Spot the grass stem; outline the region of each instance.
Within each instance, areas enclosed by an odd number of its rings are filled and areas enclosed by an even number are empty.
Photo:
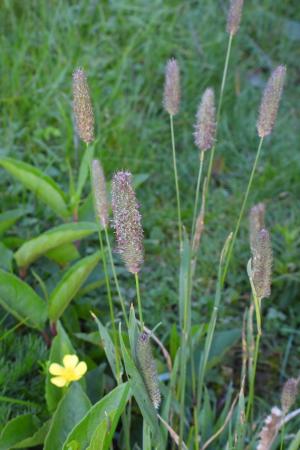
[[[176,152],[175,145],[174,128],[173,121],[173,117],[174,116],[170,115],[170,126],[171,134],[172,148],[173,162],[173,166],[175,182],[176,193],[177,205],[178,227],[179,240],[180,246],[180,251],[182,248],[182,227],[181,210],[180,197],[179,186],[177,169]]]
[[[139,278],[139,277],[138,273],[136,273],[134,274],[135,278],[136,290],[138,305],[139,317],[141,325],[141,328],[143,331],[144,325],[142,310],[141,299],[140,293]]]
[[[197,183],[196,190],[194,207],[193,218],[192,226],[191,241],[192,241],[194,235],[196,222],[197,217],[198,203],[199,199],[200,187],[202,175],[203,168],[204,154],[206,152],[202,151],[200,153],[200,161],[199,166]]]

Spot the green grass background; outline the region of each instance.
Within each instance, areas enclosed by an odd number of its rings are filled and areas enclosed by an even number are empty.
[[[165,61],[172,56],[179,60],[182,79],[181,111],[175,119],[175,128],[184,224],[190,230],[199,155],[193,143],[193,128],[195,112],[203,90],[211,85],[218,95],[228,37],[225,31],[228,2],[221,0],[178,1],[174,0],[97,0],[68,1],[2,0],[0,12],[1,35],[0,40],[0,156],[11,156],[38,166],[51,176],[67,191],[70,164],[77,169],[84,148],[73,135],[71,81],[73,69],[82,65],[88,74],[95,111],[98,143],[95,152],[102,161],[108,180],[116,169],[128,169],[135,174],[145,173],[150,176],[137,192],[142,211],[145,234],[146,260],[141,276],[144,316],[150,326],[163,322],[158,332],[165,341],[168,337],[171,322],[176,322],[178,259],[175,192],[173,179],[168,118],[162,107],[162,97]],[[274,255],[273,293],[264,303],[264,322],[263,355],[259,364],[259,376],[263,382],[262,397],[274,393],[286,375],[295,376],[299,373],[300,317],[299,295],[300,267],[299,259],[300,237],[300,178],[299,113],[300,9],[298,0],[253,0],[245,2],[241,29],[234,40],[216,153],[216,162],[206,214],[206,228],[201,245],[193,305],[193,322],[197,323],[208,315],[212,303],[218,258],[225,238],[234,228],[258,142],[255,126],[262,90],[271,70],[280,63],[288,65],[288,77],[274,133],[265,141],[249,204],[264,200],[267,206],[267,225],[271,232]],[[11,337],[0,341],[1,358],[7,368],[0,368],[0,387],[6,395],[29,398],[22,389],[24,376],[30,378],[41,370],[37,359],[47,359],[47,351],[36,335],[22,340],[25,330],[21,328]],[[249,301],[250,290],[246,274],[246,265],[250,255],[248,241],[247,217],[244,218],[222,298],[219,329],[240,326],[242,314]],[[28,212],[9,233],[28,239],[60,222],[17,183],[1,170],[1,211],[22,205]],[[122,281],[128,300],[135,297],[133,281],[124,275]],[[101,315],[109,314],[104,290],[96,294]],[[17,363],[25,370],[12,384],[6,382]],[[32,352],[34,344],[39,349],[35,362],[22,359],[25,352]],[[1,310],[3,330],[14,325],[14,321]],[[39,386],[29,399],[36,401],[43,392]],[[54,273],[54,267],[44,262],[44,273]],[[2,419],[11,413],[6,404]],[[96,246],[96,242],[89,241],[90,246]],[[230,366],[235,364],[233,354]]]

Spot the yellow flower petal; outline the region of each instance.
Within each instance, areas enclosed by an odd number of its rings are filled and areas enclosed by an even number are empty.
[[[87,369],[87,365],[86,363],[82,361],[75,367],[74,371],[77,377],[77,379],[79,379],[86,373]]]
[[[77,355],[69,355],[69,354],[64,356],[63,361],[64,367],[67,368],[74,369],[78,363],[79,361]]]
[[[52,383],[58,387],[63,387],[67,384],[67,380],[63,377],[59,376],[55,377],[54,377],[50,379],[51,383]]]
[[[60,364],[54,363],[52,363],[49,367],[49,372],[53,375],[62,375],[62,374],[64,370],[64,366],[63,368]]]

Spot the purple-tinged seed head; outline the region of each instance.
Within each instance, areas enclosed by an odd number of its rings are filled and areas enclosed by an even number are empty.
[[[101,164],[99,160],[93,160],[92,165],[92,171],[93,193],[94,197],[95,211],[100,223],[104,227],[102,228],[107,228],[108,224],[108,202],[106,188],[106,184],[104,172]]]
[[[271,133],[276,120],[278,110],[280,101],[282,94],[284,82],[286,75],[286,67],[280,64],[273,72],[270,77],[264,90],[264,91],[260,107],[259,116],[257,123],[257,129],[259,137],[265,137]]]
[[[179,112],[180,94],[180,76],[179,67],[176,59],[172,58],[167,63],[165,71],[165,79],[164,92],[163,105],[165,109],[171,116],[175,116]]]
[[[249,216],[250,246],[252,252],[254,252],[257,245],[256,242],[258,234],[261,229],[265,228],[265,204],[263,203],[258,203],[251,208]]]
[[[282,391],[281,400],[281,406],[284,413],[285,414],[288,412],[295,402],[298,394],[299,380],[298,380],[294,378],[289,378],[286,382],[283,387]]]
[[[271,285],[272,263],[272,251],[269,232],[263,228],[257,233],[257,237],[254,243],[254,247],[252,250],[252,279],[255,289],[258,298],[260,299],[269,297],[271,294]]]
[[[196,122],[194,135],[195,141],[196,146],[202,151],[208,150],[213,147],[215,141],[216,129],[215,105],[214,92],[212,88],[207,88],[204,93],[202,97],[201,101],[199,105],[196,117]]]
[[[231,0],[227,19],[227,32],[232,36],[236,34],[239,28],[240,24],[243,6],[244,1],[242,0]]]
[[[161,396],[160,392],[156,367],[154,357],[153,359],[150,337],[149,333],[143,331],[138,337],[136,347],[136,352],[138,364],[143,379],[150,398],[155,409],[159,408],[161,401]]]
[[[138,273],[144,261],[143,232],[141,222],[141,216],[139,212],[139,208],[134,190],[132,186],[132,176],[129,172],[121,171],[115,174],[112,181],[112,205],[114,224],[118,250],[129,272],[134,273]]]
[[[74,71],[73,76],[73,108],[77,132],[81,140],[87,143],[91,143],[94,139],[94,116],[93,111],[87,79],[86,75],[83,69],[79,68]]]

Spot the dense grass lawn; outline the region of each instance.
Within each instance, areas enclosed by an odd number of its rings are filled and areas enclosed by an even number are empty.
[[[49,1],[2,0],[0,13],[1,85],[0,157],[12,157],[34,165],[50,175],[67,193],[76,174],[85,148],[74,134],[72,114],[72,72],[77,67],[84,67],[88,75],[95,112],[97,139],[94,152],[101,160],[108,180],[117,169],[129,169],[134,175],[145,174],[137,190],[144,225],[146,257],[140,279],[145,318],[150,328],[162,322],[157,334],[169,346],[171,324],[177,322],[178,248],[176,201],[172,167],[169,119],[162,107],[165,62],[175,56],[180,64],[182,85],[181,110],[174,120],[184,226],[190,232],[199,157],[193,138],[196,109],[204,89],[209,86],[214,87],[218,99],[227,44],[226,23],[227,0],[179,1],[175,0]],[[249,302],[250,290],[246,267],[250,255],[247,218],[250,205],[265,201],[267,226],[271,233],[274,256],[272,296],[263,303],[264,327],[261,356],[258,367],[258,396],[271,407],[270,398],[278,398],[280,386],[287,376],[299,376],[300,282],[300,182],[299,113],[300,9],[298,0],[253,0],[245,2],[242,24],[233,44],[217,142],[216,154],[196,277],[196,288],[193,298],[193,324],[197,324],[211,312],[219,257],[225,239],[234,228],[258,144],[256,124],[261,94],[271,70],[279,64],[287,64],[287,80],[274,132],[266,139],[222,296],[218,328],[226,330],[241,327],[243,313]],[[43,393],[43,373],[48,354],[45,342],[39,334],[26,328],[0,308],[0,390],[3,396],[40,404]],[[0,167],[1,213],[18,207],[23,211],[19,221],[3,235],[0,252],[0,267],[6,270],[15,269],[11,253],[25,240],[62,223],[49,209]],[[96,330],[89,315],[90,304],[106,323],[110,318],[103,282],[100,287],[77,297],[63,321],[70,333]],[[42,257],[29,268],[26,279],[39,293],[52,290],[61,276],[54,261]],[[228,371],[238,377],[240,372],[240,345],[229,351],[220,371],[213,376],[221,391],[228,381]],[[43,416],[43,407],[6,401],[0,405],[0,423],[19,413],[37,408]],[[128,303],[135,299],[134,282],[120,265],[120,278]],[[81,244],[80,253],[84,255],[99,246],[96,237],[90,237]],[[92,210],[84,205],[79,214],[81,220],[92,219]],[[79,322],[75,310],[82,312]],[[208,155],[205,159],[205,170],[209,159]]]

